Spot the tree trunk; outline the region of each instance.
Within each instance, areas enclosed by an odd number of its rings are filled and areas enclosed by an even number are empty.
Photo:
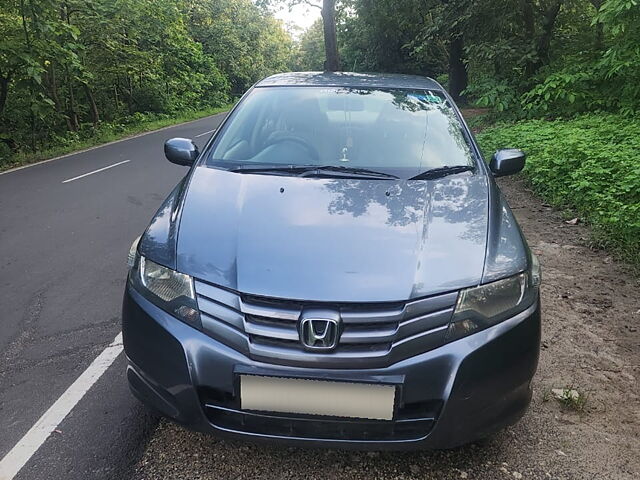
[[[26,17],[26,8],[24,2],[24,0],[20,0],[20,9],[22,24],[25,40],[25,44],[30,51],[31,45],[31,43],[29,33],[27,26]]]
[[[31,150],[34,154],[37,151],[36,146],[36,127],[35,116],[32,110],[30,113],[30,120],[31,140],[30,142]],[[33,95],[33,91],[32,89],[32,93]]]
[[[533,7],[532,0],[521,0],[523,26],[525,35],[531,50],[531,54],[534,54],[535,50],[535,39],[536,35],[534,11]],[[524,68],[526,77],[534,76],[535,70],[535,60],[528,60]]]
[[[466,99],[460,94],[468,87],[468,76],[467,67],[464,61],[464,42],[463,37],[460,35],[451,40],[449,47],[449,82],[448,87],[450,95],[451,95],[456,103],[464,103]]]
[[[8,73],[6,76],[0,77],[0,117],[1,117],[5,107],[8,93],[8,89],[10,80],[10,76]]]
[[[128,88],[128,111],[130,115],[134,113],[134,108],[133,101],[134,103],[133,92],[133,84],[132,79],[130,75],[127,76]]]
[[[542,30],[541,36],[539,37],[537,47],[538,61],[540,67],[547,64],[550,59],[550,45],[555,25],[561,6],[562,2],[561,0],[557,0],[547,11],[543,17]]]
[[[532,43],[535,37],[535,23],[533,6],[531,0],[521,0],[522,12],[522,16],[525,34]]]
[[[535,59],[529,62],[526,66],[525,70],[528,76],[534,75],[538,72],[540,68],[548,64],[550,60],[550,47],[556,21],[563,2],[562,0],[556,0],[545,12],[542,21],[540,34],[536,40],[535,49]]]
[[[77,131],[79,129],[78,114],[77,116],[75,97],[73,86],[73,81],[71,75],[70,76],[67,68],[66,81],[67,79],[69,98],[68,96],[69,104],[69,108],[68,113],[70,129],[73,131]]]
[[[98,127],[97,126],[100,121],[100,118],[98,109],[96,104],[95,99],[90,88],[85,82],[83,85],[87,98],[89,102],[90,109],[92,122],[94,127]]]
[[[602,22],[597,21],[595,24],[595,29],[594,48],[598,51],[602,51],[604,48],[604,33],[603,26]],[[591,0],[591,4],[592,4],[596,12],[598,12],[602,6],[604,0]]]
[[[600,21],[595,24],[595,35],[594,48],[598,51],[603,51],[604,49],[604,34],[603,25]]]
[[[325,63],[325,71],[329,71],[331,72],[340,70],[340,63],[337,45],[336,27],[335,18],[335,0],[323,0],[322,9],[322,14],[324,35],[325,53],[326,58]]]
[[[69,117],[69,116],[64,114],[62,105],[59,98],[56,72],[54,63],[51,63],[49,70],[48,76],[49,80],[49,89],[50,95],[54,103],[54,107],[56,112],[60,115],[64,117],[68,130],[73,131],[73,126]]]

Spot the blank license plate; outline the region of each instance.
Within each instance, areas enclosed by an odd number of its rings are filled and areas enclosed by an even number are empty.
[[[384,420],[392,420],[394,407],[396,387],[392,385],[369,384],[258,376],[252,375],[240,375],[240,396],[242,409],[272,412],[319,415]]]

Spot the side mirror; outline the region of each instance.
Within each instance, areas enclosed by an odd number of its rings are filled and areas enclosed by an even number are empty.
[[[164,145],[164,152],[167,159],[171,162],[179,165],[188,166],[192,166],[199,154],[198,148],[191,139],[181,138],[173,138],[166,141]]]
[[[489,164],[490,169],[496,178],[497,177],[511,175],[519,172],[524,168],[526,156],[522,150],[516,149],[502,149],[495,152]]]

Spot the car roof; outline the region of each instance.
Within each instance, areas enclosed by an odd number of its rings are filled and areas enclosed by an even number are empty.
[[[430,78],[414,75],[341,72],[292,72],[272,75],[258,82],[255,87],[306,86],[327,86],[350,87],[371,87],[428,89],[441,91],[442,87],[437,82]]]

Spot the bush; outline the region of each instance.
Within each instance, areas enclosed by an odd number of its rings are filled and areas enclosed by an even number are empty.
[[[506,82],[497,80],[490,77],[482,77],[471,83],[464,92],[465,95],[470,97],[474,102],[475,106],[492,108],[497,112],[503,113],[508,111],[519,110],[520,104],[520,100],[516,89],[511,85]]]
[[[640,265],[640,120],[612,114],[588,114],[569,120],[528,120],[509,125],[498,125],[479,133],[478,139],[487,159],[495,149],[511,147],[522,148],[528,155],[525,174],[535,190],[550,202],[560,206],[574,209],[593,226],[595,237],[601,246],[610,248],[636,265]]]

